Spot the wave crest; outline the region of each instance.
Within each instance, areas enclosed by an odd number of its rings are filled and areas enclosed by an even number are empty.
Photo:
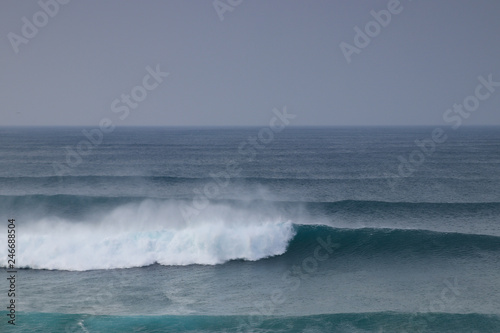
[[[294,235],[293,225],[289,222],[278,223],[242,224],[229,225],[222,223],[196,225],[179,229],[168,229],[119,232],[114,234],[106,230],[86,225],[62,224],[50,233],[42,234],[31,233],[19,235],[17,258],[21,266],[35,269],[82,270],[139,267],[158,263],[163,265],[220,264],[230,260],[241,259],[253,261],[272,256],[283,254]],[[2,253],[1,258],[7,258],[7,253]],[[5,259],[2,265],[6,264]]]
[[[157,263],[162,265],[219,264],[232,260],[241,259],[253,261],[285,253],[290,240],[295,236],[294,226],[282,218],[280,212],[271,207],[263,207],[259,210],[250,210],[245,207],[235,207],[223,204],[214,204],[207,207],[189,222],[184,219],[177,201],[149,200],[133,202],[120,205],[108,211],[93,209],[94,213],[79,214],[79,219],[65,217],[69,214],[50,215],[40,218],[32,217],[19,219],[16,230],[17,248],[16,266],[36,269],[83,270],[140,267]],[[0,247],[0,265],[5,267],[7,262],[7,247]],[[5,230],[0,230],[0,237],[6,238]]]

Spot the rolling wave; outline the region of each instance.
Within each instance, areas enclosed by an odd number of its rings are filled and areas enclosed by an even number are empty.
[[[224,200],[212,201],[194,214],[186,216],[192,202],[188,200],[173,200],[138,197],[100,197],[73,195],[25,195],[21,196],[0,196],[0,211],[22,212],[18,222],[17,237],[19,246],[17,266],[34,269],[83,270],[140,267],[156,264],[167,265],[189,265],[194,264],[211,265],[222,264],[232,260],[256,261],[275,256],[295,257],[315,250],[319,238],[329,237],[339,245],[336,255],[373,257],[383,255],[401,258],[411,256],[430,257],[435,256],[450,257],[478,256],[481,251],[500,252],[500,236],[471,233],[466,230],[428,230],[425,224],[383,226],[379,224],[360,226],[336,223],[334,216],[339,212],[373,217],[380,216],[382,221],[395,216],[411,217],[450,216],[466,215],[471,212],[476,216],[499,216],[500,203],[443,203],[360,201],[350,200],[334,202],[298,202],[251,200]],[[0,265],[6,266],[7,250],[3,246],[0,250]],[[5,230],[0,230],[0,238],[6,238]]]
[[[247,223],[229,222],[194,223],[176,228],[146,225],[137,220],[135,224],[117,226],[95,225],[48,221],[44,222],[34,227],[19,231],[19,238],[18,266],[35,269],[74,270],[110,269],[148,266],[153,264],[170,265],[189,265],[193,264],[212,265],[221,264],[238,259],[254,261],[283,255],[287,258],[299,258],[305,253],[312,253],[319,244],[335,244],[335,256],[356,257],[395,257],[399,258],[440,256],[448,258],[476,256],[486,251],[493,252],[496,256],[500,251],[500,237],[481,235],[436,232],[421,230],[379,229],[370,228],[354,229],[342,229],[321,225],[295,225],[290,222],[271,221]],[[0,258],[8,258],[5,250],[0,248]],[[8,259],[3,259],[0,265],[5,266]]]

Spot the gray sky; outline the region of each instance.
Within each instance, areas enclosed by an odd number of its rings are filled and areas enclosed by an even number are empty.
[[[1,125],[73,125],[96,126],[102,118],[109,118],[117,125],[266,125],[273,116],[271,109],[286,106],[289,112],[298,115],[291,125],[447,125],[442,116],[446,110],[475,92],[479,75],[500,82],[500,2],[496,0],[483,1],[447,0],[401,0],[385,27],[375,24],[369,44],[352,54],[349,64],[339,45],[343,42],[355,46],[355,25],[364,31],[367,23],[375,20],[370,11],[387,10],[393,1],[242,0],[219,0],[231,9],[223,12],[221,21],[212,1],[172,1],[74,0],[60,6],[53,17],[39,12],[43,9],[37,1],[1,0],[0,5],[0,75]],[[500,86],[463,121],[463,125],[500,124]],[[139,100],[147,94],[122,121],[123,112],[113,113],[111,105],[118,98],[115,107],[128,108],[121,97],[134,89]],[[154,78],[146,79],[151,91],[141,88],[148,66],[153,70],[157,67],[170,74],[154,89]],[[36,35],[25,26],[24,17],[32,24],[36,19],[40,26]],[[41,0],[43,4],[56,0]]]

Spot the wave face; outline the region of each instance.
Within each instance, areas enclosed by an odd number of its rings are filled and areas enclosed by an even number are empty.
[[[500,251],[500,237],[484,235],[478,235],[454,233],[445,233],[421,230],[379,229],[372,228],[352,229],[339,229],[326,226],[302,226],[295,226],[298,235],[290,242],[289,251],[291,255],[310,252],[310,247],[318,245],[318,238],[329,236],[338,246],[335,251],[336,255],[346,255],[351,256],[355,255],[374,256],[432,256],[436,255],[445,256],[464,256],[473,255],[480,251]]]

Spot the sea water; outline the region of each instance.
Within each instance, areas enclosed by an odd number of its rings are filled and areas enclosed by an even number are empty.
[[[500,127],[443,128],[435,142],[432,127],[342,128],[288,128],[264,137],[261,128],[117,128],[111,133],[99,133],[89,128],[0,128],[0,265],[8,271],[7,219],[16,219],[16,241],[15,326],[9,323],[8,273],[4,271],[0,291],[0,332],[495,332],[500,332]]]

